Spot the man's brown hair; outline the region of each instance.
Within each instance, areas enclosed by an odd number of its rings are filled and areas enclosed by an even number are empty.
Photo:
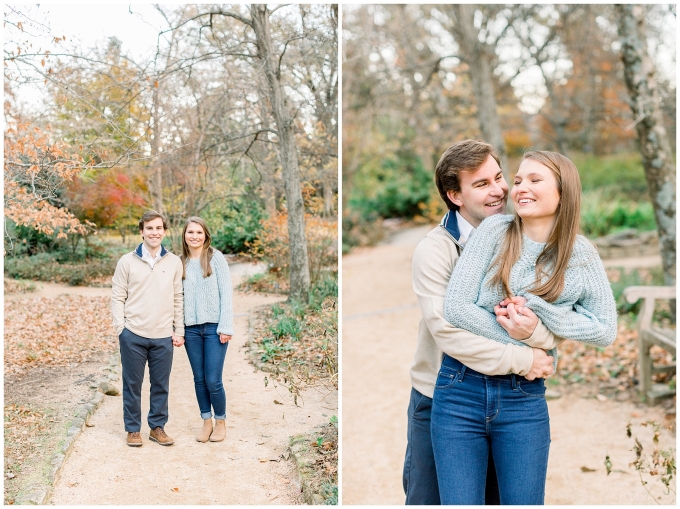
[[[435,168],[435,179],[440,195],[450,210],[458,210],[459,207],[449,200],[447,195],[447,191],[461,192],[459,174],[464,171],[473,172],[477,170],[487,159],[490,154],[501,167],[500,159],[493,146],[485,142],[467,139],[463,141],[457,142],[450,146],[441,157]]]
[[[164,230],[168,230],[168,226],[164,216],[158,212],[154,210],[150,210],[145,212],[139,222],[139,228],[140,232],[143,231],[145,223],[153,220],[157,218],[161,218],[163,223]]]

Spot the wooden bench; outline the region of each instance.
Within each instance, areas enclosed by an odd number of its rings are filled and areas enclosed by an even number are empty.
[[[643,298],[637,324],[639,333],[639,360],[640,394],[650,406],[658,403],[660,399],[675,395],[675,389],[666,384],[652,384],[652,374],[667,372],[676,373],[676,362],[669,365],[655,365],[650,355],[650,349],[653,345],[657,345],[669,352],[675,357],[676,351],[676,329],[663,328],[652,325],[652,319],[656,300],[676,298],[676,287],[664,286],[633,286],[625,289],[623,294],[628,303],[632,304]]]

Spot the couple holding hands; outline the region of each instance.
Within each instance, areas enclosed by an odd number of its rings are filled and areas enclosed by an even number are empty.
[[[185,346],[193,373],[196,396],[203,424],[195,439],[200,442],[220,442],[226,437],[226,396],[222,382],[222,374],[227,348],[233,332],[232,287],[229,268],[223,254],[211,246],[211,236],[204,220],[198,217],[190,217],[185,224],[182,235],[182,255],[178,256],[168,251],[161,243],[167,232],[167,222],[161,213],[151,210],[144,213],[138,225],[143,241],[134,251],[126,254],[119,260],[112,281],[111,307],[114,327],[119,339],[122,368],[124,423],[129,447],[143,446],[141,434],[141,392],[146,363],[149,367],[150,389],[150,408],[147,419],[150,430],[149,439],[165,446],[174,445],[174,440],[167,435],[164,428],[168,420],[169,381],[173,357],[173,347]]]

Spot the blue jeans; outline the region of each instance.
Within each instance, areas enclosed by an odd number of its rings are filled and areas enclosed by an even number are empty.
[[[432,400],[412,387],[407,416],[407,444],[403,472],[403,486],[406,497],[405,505],[440,505],[439,489],[431,437],[431,418]],[[485,505],[498,505],[500,502],[493,458],[489,454],[489,465],[487,471]]]
[[[226,396],[222,381],[222,374],[228,343],[221,343],[217,331],[217,323],[207,323],[185,327],[185,347],[194,377],[195,391],[202,419],[208,419],[212,418],[211,407],[214,411],[216,419],[226,419]]]
[[[168,420],[168,410],[169,380],[171,371],[173,355],[172,337],[150,339],[138,335],[125,328],[119,336],[119,344],[121,357],[123,390],[124,423],[126,432],[139,432],[141,428],[141,392],[145,369],[147,362],[149,367],[150,389],[150,407],[146,422],[152,430],[158,427],[164,428]]]
[[[481,505],[485,503],[485,489],[489,451],[492,455],[497,475],[501,505],[540,505],[544,503],[545,486],[550,440],[549,420],[543,379],[529,381],[518,375],[487,376],[469,368],[445,354],[436,384],[433,401],[431,424],[432,439],[441,503],[448,505]]]

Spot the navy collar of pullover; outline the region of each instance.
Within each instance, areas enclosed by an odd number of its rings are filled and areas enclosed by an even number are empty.
[[[136,249],[134,251],[137,256],[141,258],[143,257],[143,253],[142,248],[143,243],[140,243]],[[163,245],[161,245],[160,258],[164,257],[168,252]]]
[[[458,227],[458,223],[455,210],[449,210],[442,220],[441,225],[443,227],[449,232],[456,241],[459,241],[460,237],[460,232]]]

